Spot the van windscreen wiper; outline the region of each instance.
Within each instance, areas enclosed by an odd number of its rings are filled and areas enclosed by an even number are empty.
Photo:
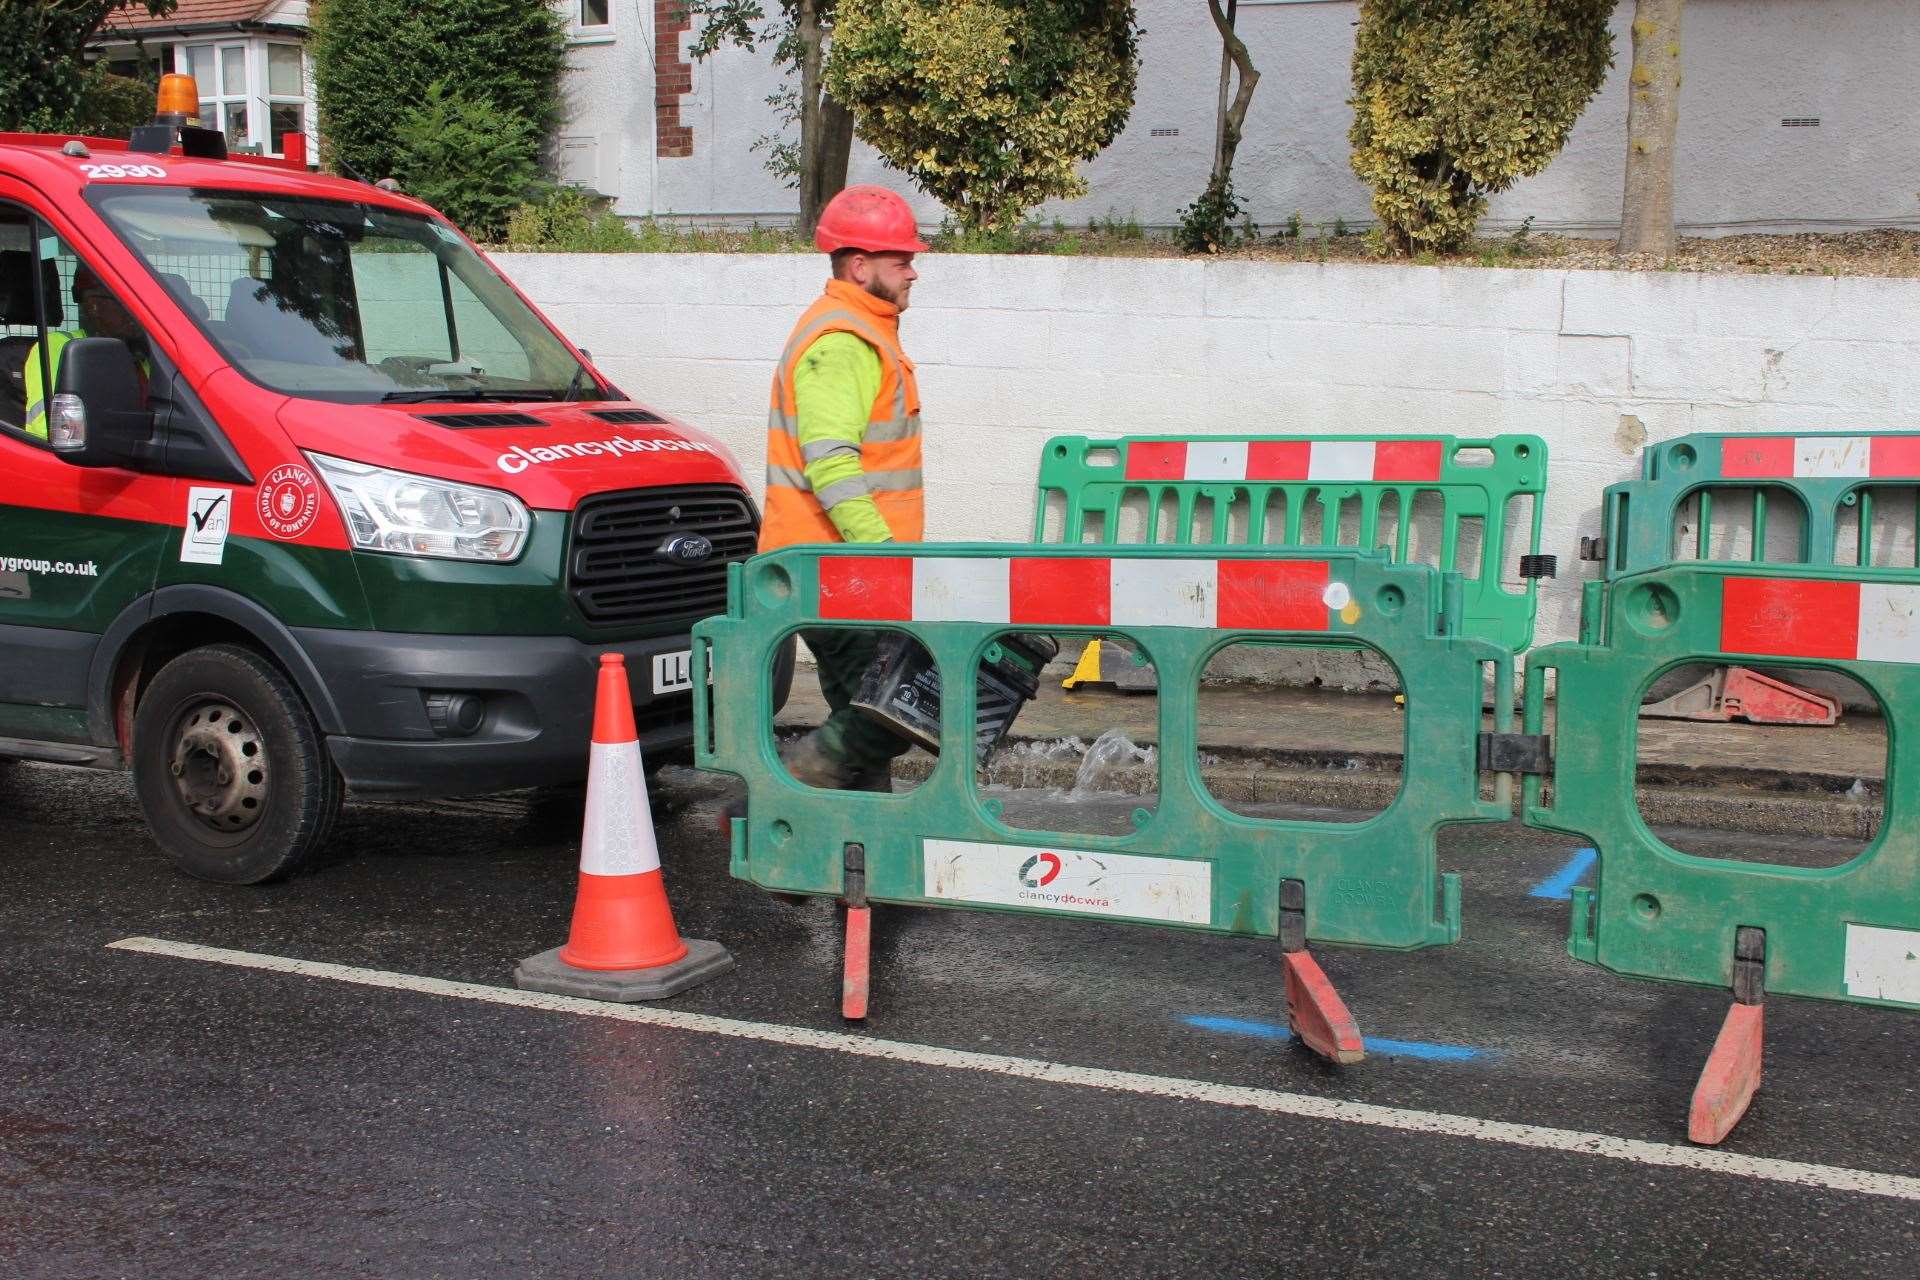
[[[550,390],[514,390],[471,388],[454,389],[390,391],[381,395],[380,403],[421,404],[425,403],[498,401],[505,402],[542,402],[554,400],[556,393]]]

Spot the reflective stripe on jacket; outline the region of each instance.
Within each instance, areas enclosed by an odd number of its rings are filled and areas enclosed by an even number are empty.
[[[25,393],[24,430],[31,436],[43,439],[48,437],[47,413],[50,394],[47,389],[48,381],[42,374],[43,363],[57,372],[64,347],[69,342],[84,335],[76,331],[64,330],[48,330],[46,334],[47,354],[51,358],[43,362],[40,344],[36,344],[29,350],[23,370]]]
[[[898,310],[849,282],[835,280],[801,318],[791,334],[772,384],[767,441],[767,487],[759,550],[765,551],[796,543],[841,541],[841,535],[826,511],[831,505],[854,498],[871,497],[896,541],[919,541],[924,535],[924,500],[919,397],[912,364],[898,345]],[[858,446],[862,473],[816,494],[806,474],[808,460],[800,439],[793,375],[801,358],[820,336],[847,331],[868,344],[880,358],[883,377]],[[820,442],[813,448],[841,448],[834,442]]]

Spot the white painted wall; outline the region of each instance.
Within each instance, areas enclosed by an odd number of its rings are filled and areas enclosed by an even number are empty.
[[[1920,225],[1920,103],[1911,69],[1920,61],[1920,20],[1913,0],[1691,0],[1686,9],[1676,217],[1689,229],[1817,228],[1835,225]],[[1309,224],[1369,221],[1368,193],[1348,168],[1350,62],[1357,5],[1351,0],[1242,0],[1237,24],[1261,73],[1236,167],[1237,185],[1257,222],[1272,230],[1297,210]],[[1086,168],[1092,191],[1080,201],[1047,203],[1039,216],[1079,223],[1113,214],[1168,226],[1205,184],[1210,159],[1220,47],[1201,0],[1138,0],[1143,62],[1134,112],[1122,137]],[[794,195],[765,173],[751,143],[779,126],[763,99],[778,85],[766,56],[730,50],[693,66],[694,91],[682,115],[695,126],[695,156],[659,162],[661,210],[697,216],[785,217],[797,207]],[[1487,225],[1498,229],[1532,216],[1538,229],[1606,230],[1617,227],[1624,160],[1631,0],[1623,0],[1614,22],[1616,66],[1563,152],[1545,172],[1495,199]],[[909,185],[857,143],[851,179]],[[939,204],[916,193],[917,207],[929,224],[941,220]],[[1782,128],[1782,118],[1819,117],[1819,128]],[[627,47],[627,66],[644,67],[644,51]]]
[[[575,24],[581,8],[576,2],[559,4],[570,23],[566,73],[561,82],[563,125],[549,141],[551,158],[561,179],[615,197],[616,212],[641,217],[652,211],[654,186],[652,0],[609,0],[609,27],[582,29]]]
[[[1038,452],[1051,434],[1247,433],[1538,433],[1552,453],[1543,550],[1560,556],[1561,578],[1544,584],[1539,633],[1542,642],[1573,637],[1585,567],[1577,559],[1578,537],[1598,533],[1601,489],[1638,473],[1638,445],[1690,432],[1920,428],[1920,280],[1507,270],[1132,259],[925,255],[902,341],[918,365],[924,401],[930,537],[941,540],[1025,541],[1031,527]],[[634,398],[721,436],[759,485],[769,378],[791,326],[825,281],[824,260],[802,255],[501,255],[495,261]]]

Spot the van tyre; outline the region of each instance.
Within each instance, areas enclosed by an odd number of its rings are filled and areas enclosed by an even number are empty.
[[[343,785],[301,695],[284,674],[252,649],[222,643],[189,651],[163,666],[142,695],[134,719],[133,776],[141,808],[166,857],[181,871],[201,879],[230,884],[259,884],[292,874],[319,850],[330,833],[342,801]]]

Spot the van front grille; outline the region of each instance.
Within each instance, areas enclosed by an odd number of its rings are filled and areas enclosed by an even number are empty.
[[[696,485],[625,491],[589,497],[575,511],[568,560],[568,591],[588,624],[606,627],[687,623],[725,611],[727,565],[753,555],[758,540],[758,518],[745,491],[729,485]],[[692,565],[663,555],[660,549],[676,535],[698,535],[712,542],[712,555]]]

